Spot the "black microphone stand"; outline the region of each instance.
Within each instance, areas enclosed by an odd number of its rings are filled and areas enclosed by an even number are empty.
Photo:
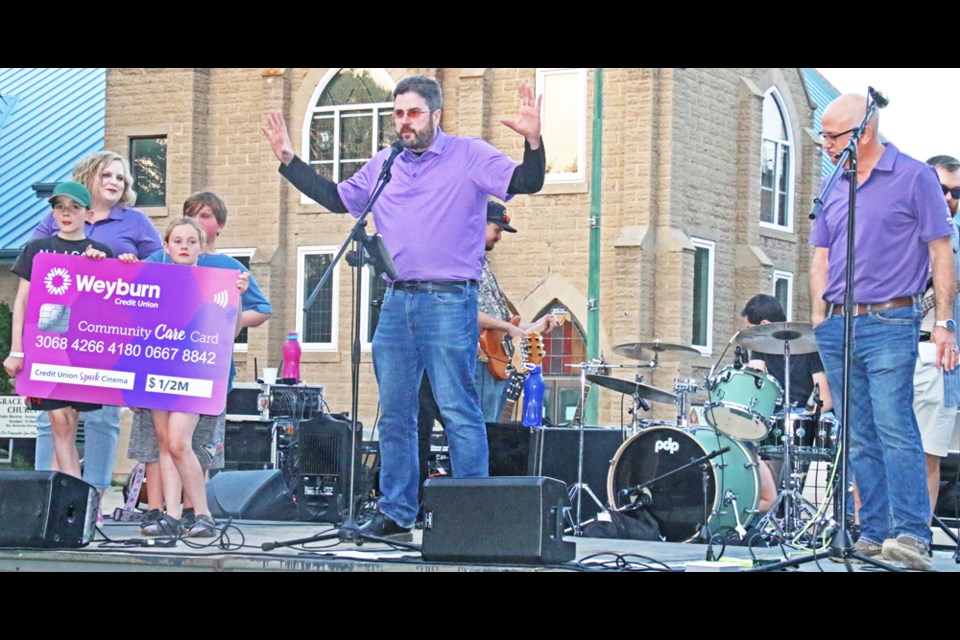
[[[843,357],[841,420],[842,437],[839,480],[840,485],[835,495],[835,517],[839,522],[839,528],[835,531],[828,549],[785,561],[770,564],[748,570],[754,572],[766,572],[799,565],[829,557],[840,558],[851,571],[850,558],[892,571],[899,572],[905,570],[855,551],[847,526],[846,517],[850,431],[850,400],[849,387],[852,351],[853,327],[852,312],[854,308],[855,228],[858,157],[857,144],[866,125],[879,108],[872,87],[868,92],[866,113],[863,120],[852,134],[848,144],[842,153],[832,175],[815,200],[809,217],[814,220],[824,206],[824,199],[830,192],[842,173],[846,173],[849,181],[849,193],[847,231],[847,253],[845,277]],[[849,158],[849,169],[843,168]]]
[[[360,320],[362,293],[362,267],[368,264],[374,268],[375,275],[385,274],[391,281],[397,277],[396,269],[380,235],[369,236],[366,232],[367,217],[379,196],[392,177],[391,166],[393,160],[399,152],[395,145],[394,152],[385,162],[376,187],[342,246],[305,303],[303,311],[308,311],[324,286],[330,279],[336,265],[347,251],[348,246],[353,242],[353,259],[348,255],[348,263],[357,269],[355,290],[353,294],[354,310],[352,326],[351,369],[352,398],[351,405],[351,461],[349,491],[349,505],[347,517],[336,532],[321,534],[299,539],[267,543],[261,545],[262,550],[267,551],[283,546],[293,546],[306,543],[338,539],[342,542],[354,541],[358,546],[366,540],[417,549],[418,547],[368,534],[357,525],[355,518],[355,481],[357,461],[356,446],[358,434],[362,437],[362,427],[358,424],[359,383],[361,342],[360,329]]]

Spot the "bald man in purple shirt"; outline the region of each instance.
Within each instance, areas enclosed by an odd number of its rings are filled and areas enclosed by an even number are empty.
[[[928,271],[932,268],[936,296],[936,324],[931,337],[937,348],[936,364],[952,371],[958,364],[953,308],[955,275],[950,220],[935,169],[900,152],[893,144],[880,142],[877,117],[874,113],[857,144],[855,259],[851,266],[846,259],[849,181],[845,174],[825,196],[823,210],[814,223],[809,240],[814,249],[810,270],[812,321],[835,406],[841,406],[843,392],[849,392],[850,465],[862,502],[859,514],[862,533],[853,549],[863,555],[901,563],[908,568],[929,571],[930,515],[923,449],[913,406],[913,378],[921,318],[919,298],[924,290]],[[835,99],[823,112],[822,150],[836,163],[866,113],[866,97],[848,94]],[[850,364],[850,390],[842,389],[845,279],[847,268],[853,268],[854,317]]]
[[[381,498],[376,515],[362,529],[372,535],[409,541],[417,513],[419,476],[417,426],[418,386],[426,370],[447,429],[453,474],[458,477],[488,476],[488,452],[485,427],[474,382],[478,337],[477,287],[480,280],[485,247],[486,205],[489,195],[506,201],[515,194],[536,193],[543,185],[546,161],[541,140],[540,102],[527,82],[520,83],[518,118],[500,122],[525,138],[524,159],[519,164],[481,139],[449,136],[440,129],[443,91],[434,79],[420,75],[402,79],[394,91],[396,133],[404,148],[392,165],[392,177],[372,209],[373,218],[397,269],[397,277],[386,292],[373,343],[374,366],[380,393]],[[383,149],[349,179],[336,184],[322,177],[296,157],[281,113],[272,112],[262,130],[281,165],[280,173],[300,191],[333,212],[360,215],[375,188],[390,148]]]

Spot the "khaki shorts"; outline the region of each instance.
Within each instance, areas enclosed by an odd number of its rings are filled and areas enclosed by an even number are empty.
[[[925,362],[919,357],[915,368],[914,385],[914,409],[922,439],[924,452],[929,455],[940,457],[947,456],[956,422],[957,407],[944,407],[944,386],[942,373],[933,363]]]

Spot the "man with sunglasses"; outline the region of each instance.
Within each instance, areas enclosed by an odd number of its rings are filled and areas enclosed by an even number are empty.
[[[811,318],[835,406],[842,406],[843,393],[849,393],[850,466],[859,491],[861,534],[854,549],[862,555],[898,562],[911,569],[930,570],[930,513],[922,444],[913,405],[913,378],[921,318],[919,301],[931,266],[937,298],[936,321],[932,333],[936,366],[952,371],[957,365],[958,355],[953,314],[956,276],[949,217],[934,169],[901,153],[892,143],[881,143],[878,132],[878,114],[873,113],[857,143],[855,259],[847,265],[847,226],[850,182],[845,174],[824,197],[824,208],[813,224],[809,242],[815,248],[810,268]],[[823,112],[823,149],[836,164],[866,112],[866,98],[848,93],[831,102]],[[849,389],[843,389],[844,357],[844,303],[847,268],[853,269],[854,299],[850,310],[853,333],[850,356]]]
[[[374,518],[363,527],[368,534],[409,541],[418,509],[419,472],[417,426],[417,395],[423,372],[427,372],[448,433],[453,474],[458,477],[488,476],[488,450],[485,426],[473,380],[477,361],[478,323],[477,288],[481,277],[488,196],[506,201],[515,194],[535,193],[541,189],[546,171],[540,120],[541,101],[527,82],[520,82],[518,117],[500,122],[525,138],[523,162],[519,164],[481,139],[449,136],[441,130],[442,88],[432,77],[413,76],[399,82],[394,92],[395,130],[403,148],[392,165],[392,176],[371,212],[399,274],[386,292],[372,347],[382,413],[379,424],[381,463],[380,488],[383,495]],[[333,184],[296,157],[281,113],[270,113],[263,131],[281,165],[280,171],[296,188],[331,211],[359,216],[376,187],[381,170],[392,149],[384,148],[347,180]]]
[[[929,501],[932,515],[939,496],[941,458],[946,457],[956,424],[957,410],[960,403],[960,371],[956,370],[952,372],[938,369],[935,363],[936,347],[929,341],[934,322],[934,314],[932,309],[925,316],[922,324],[918,358],[914,378],[914,407],[921,435],[925,457]],[[946,203],[952,217],[952,241],[955,258],[960,248],[960,230],[958,226],[957,213],[960,202],[960,161],[950,156],[938,155],[927,160],[927,164],[933,167],[937,172]],[[954,318],[960,317],[960,295],[954,301]],[[929,283],[924,299],[933,294],[933,284]],[[960,261],[957,261],[957,281],[960,282]]]

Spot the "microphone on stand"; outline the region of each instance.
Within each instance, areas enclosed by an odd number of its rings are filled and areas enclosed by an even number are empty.
[[[399,155],[405,148],[400,140],[395,140],[391,145],[391,152],[384,162],[380,174],[379,179],[382,180],[388,176],[390,176],[390,169],[397,155]]]
[[[872,87],[868,87],[868,93],[873,99],[878,109],[884,108],[889,105],[889,100],[884,94],[877,90]]]
[[[703,459],[705,460],[709,460],[717,456],[730,451],[731,447],[729,445],[718,450],[713,451]]]

